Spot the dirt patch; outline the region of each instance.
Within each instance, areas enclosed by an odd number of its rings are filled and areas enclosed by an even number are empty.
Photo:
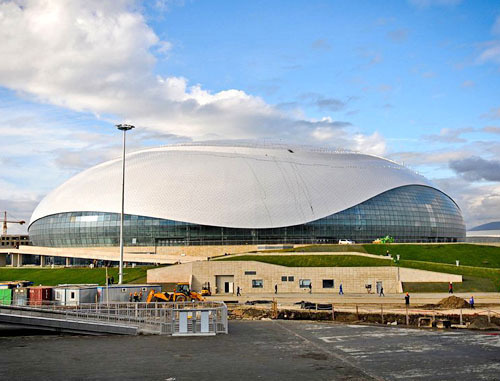
[[[328,360],[328,356],[326,354],[322,353],[313,352],[309,352],[304,354],[298,355],[298,357],[302,358],[318,360]]]
[[[441,308],[452,309],[463,308],[467,308],[469,307],[469,303],[465,300],[456,296],[450,296],[448,297],[443,299],[437,303],[437,306]]]
[[[229,319],[238,319],[259,320],[265,318],[271,318],[271,313],[270,309],[262,309],[254,307],[237,307],[235,308],[229,309]]]
[[[500,326],[492,322],[488,322],[488,318],[485,316],[476,316],[471,322],[468,327],[469,329],[486,330],[496,330],[500,329]]]

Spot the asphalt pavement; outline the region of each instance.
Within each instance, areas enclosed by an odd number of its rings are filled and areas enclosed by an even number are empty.
[[[498,332],[483,333],[451,330],[447,331],[409,329],[391,326],[369,326],[293,321],[230,321],[230,334],[211,337],[178,338],[165,336],[73,336],[34,334],[29,335],[24,331],[0,330],[0,367],[2,380],[164,380],[173,381],[196,380],[361,380],[454,380],[458,379],[477,380],[500,380],[500,337]]]

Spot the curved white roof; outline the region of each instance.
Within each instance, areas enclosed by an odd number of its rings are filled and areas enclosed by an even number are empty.
[[[432,186],[425,178],[394,162],[366,154],[323,150],[292,146],[254,146],[238,144],[224,145],[207,143],[160,147],[127,154],[126,170],[125,213],[207,225],[240,228],[267,228],[297,225],[316,220],[354,206],[383,192],[397,187],[414,184]],[[73,177],[46,196],[35,209],[31,219],[31,223],[45,216],[58,213],[80,211],[92,211],[120,213],[121,203],[121,159],[115,159],[88,169]]]

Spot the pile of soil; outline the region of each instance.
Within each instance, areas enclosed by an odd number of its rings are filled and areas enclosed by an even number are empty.
[[[229,310],[229,319],[236,319],[259,320],[265,318],[271,318],[271,313],[269,309],[265,310],[266,309],[262,309],[243,307],[240,307]]]
[[[465,300],[456,296],[450,296],[446,298],[445,298],[440,301],[439,301],[437,305],[442,308],[451,309],[463,308],[467,308],[469,307],[469,303]]]
[[[476,316],[471,322],[468,327],[469,329],[488,330],[496,330],[500,328],[498,325],[492,322],[488,324],[488,320],[486,316]]]

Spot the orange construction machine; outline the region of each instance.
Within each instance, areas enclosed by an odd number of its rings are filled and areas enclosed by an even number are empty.
[[[154,302],[173,302],[196,301],[204,301],[204,298],[198,293],[190,290],[189,283],[176,283],[176,289],[172,293],[166,292],[156,292],[152,289],[149,293],[146,301],[147,303]]]

